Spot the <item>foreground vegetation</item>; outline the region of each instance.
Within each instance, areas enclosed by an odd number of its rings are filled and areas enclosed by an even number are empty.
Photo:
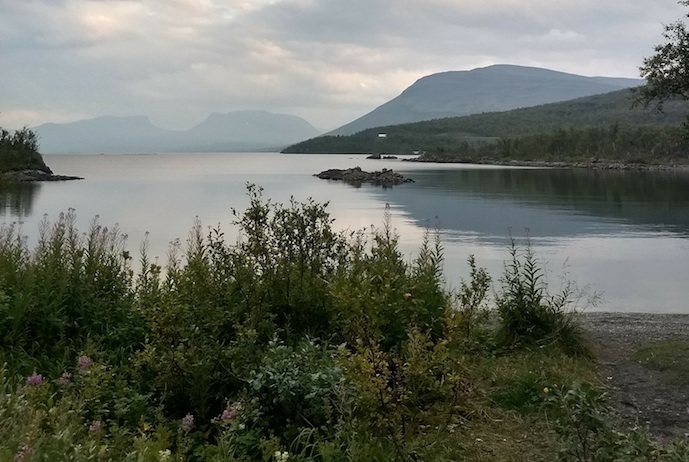
[[[322,136],[285,148],[284,153],[390,153],[405,154],[422,153],[426,159],[449,161],[532,161],[577,162],[595,160],[650,164],[689,163],[689,147],[682,124],[687,110],[686,102],[672,101],[665,103],[663,112],[639,106],[632,108],[634,95],[630,89],[563,102],[497,113],[488,113],[368,129],[350,136]],[[379,138],[378,133],[386,133],[386,138]]]
[[[495,281],[470,258],[471,277],[451,293],[444,288],[441,243],[430,233],[415,259],[408,263],[400,253],[388,216],[380,229],[349,233],[334,232],[326,207],[311,201],[281,205],[262,199],[260,189],[249,187],[250,207],[234,217],[242,238],[230,246],[219,229],[205,234],[199,224],[192,229],[185,247],[173,243],[165,269],[148,259],[145,243],[136,273],[123,235],[94,222],[86,235],[75,228],[72,211],[42,226],[38,245],[32,250],[11,225],[0,231],[0,365],[0,460],[147,461],[354,461],[473,460],[672,461],[689,460],[689,448],[681,444],[659,445],[640,430],[618,433],[596,378],[589,345],[571,307],[577,293],[571,284],[555,294],[549,293],[539,261],[529,249],[511,248],[503,276]]]

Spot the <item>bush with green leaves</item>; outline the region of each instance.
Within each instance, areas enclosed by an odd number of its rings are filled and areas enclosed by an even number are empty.
[[[102,226],[94,219],[87,234],[80,234],[76,227],[74,211],[70,210],[52,224],[45,220],[41,223],[38,244],[31,252],[20,229],[14,225],[3,226],[0,230],[0,355],[10,363],[14,372],[25,374],[38,367],[58,372],[85,347],[87,341],[102,349],[115,361],[124,360],[136,350],[145,333],[144,320],[133,307],[132,271],[129,265],[129,254],[125,249],[126,237],[115,226],[112,230]]]
[[[408,329],[413,326],[429,331],[435,340],[442,335],[444,327],[442,323],[445,310],[449,304],[442,273],[443,251],[437,233],[433,244],[427,232],[425,236],[418,257],[410,264],[405,262],[398,245],[398,237],[391,225],[389,210],[386,211],[382,228],[372,230],[370,244],[363,232],[355,234],[349,244],[347,261],[338,270],[329,286],[329,295],[333,300],[337,321],[338,340],[353,345],[361,343],[380,345],[385,350],[394,350],[399,352],[407,338]]]
[[[575,286],[570,282],[566,282],[560,293],[553,295],[549,293],[542,264],[537,259],[528,241],[523,251],[518,248],[513,239],[510,251],[510,261],[506,263],[501,289],[496,300],[499,319],[497,338],[498,342],[505,347],[537,347],[542,348],[554,346],[571,355],[578,356],[592,356],[590,345],[578,318],[574,303],[577,293]]]
[[[570,387],[560,387],[554,389],[548,403],[549,407],[548,412],[562,441],[561,460],[568,462],[677,462],[689,460],[689,444],[685,441],[678,441],[667,444],[662,444],[652,438],[644,428],[636,427],[626,433],[616,430],[615,423],[611,418],[613,411],[607,401],[606,393],[588,384],[575,383]]]
[[[311,340],[304,340],[292,348],[276,340],[269,343],[260,363],[250,374],[244,392],[251,425],[261,429],[266,434],[271,433],[279,437],[283,443],[288,444],[298,437],[303,428],[310,428],[316,431],[324,431],[328,423],[338,418],[332,402],[337,388],[346,386],[343,372],[334,359],[336,352]]]

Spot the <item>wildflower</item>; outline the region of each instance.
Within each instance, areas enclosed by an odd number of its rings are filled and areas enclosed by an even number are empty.
[[[64,372],[63,372],[59,380],[59,384],[62,386],[66,386],[70,384],[71,380],[72,374],[66,371]]]
[[[85,356],[79,356],[77,359],[77,366],[79,370],[83,372],[88,370],[93,365],[93,361],[90,357],[83,355]]]
[[[190,414],[187,414],[182,420],[182,429],[186,434],[194,428],[194,416]]]
[[[543,392],[547,394],[550,391],[548,387],[544,387],[543,390]]]
[[[231,409],[229,410],[225,409],[221,415],[220,418],[223,422],[226,422],[231,420],[235,417],[236,417],[237,413],[236,409]]]
[[[34,452],[34,449],[26,445],[23,445],[21,449],[16,453],[14,457],[14,461],[19,462],[20,462],[24,461],[27,456],[31,456]]]
[[[102,425],[101,421],[97,420],[94,420],[89,426],[89,431],[90,433],[94,433],[98,432],[102,429]]]
[[[28,386],[37,387],[37,386],[41,386],[43,383],[43,378],[41,374],[37,374],[35,373],[27,377],[26,382]]]
[[[161,462],[165,462],[171,459],[171,451],[168,449],[165,450],[163,450],[159,451],[159,459]]]
[[[282,452],[278,450],[274,452],[274,458],[276,462],[286,462],[289,458],[289,453],[286,451]]]

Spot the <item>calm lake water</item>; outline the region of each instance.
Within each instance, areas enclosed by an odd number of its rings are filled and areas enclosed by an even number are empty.
[[[375,161],[349,155],[283,155],[272,153],[235,153],[221,154],[98,155],[46,155],[45,160],[56,173],[83,176],[82,181],[22,185],[14,190],[0,192],[0,223],[21,222],[22,230],[34,243],[41,219],[54,220],[61,212],[76,208],[79,228],[85,230],[97,214],[102,225],[111,226],[117,223],[128,236],[129,250],[136,251],[148,231],[152,253],[164,263],[168,244],[176,238],[185,239],[196,217],[207,226],[221,226],[231,240],[237,233],[231,222],[231,209],[243,210],[247,205],[246,182],[264,187],[264,196],[278,202],[311,198],[328,203],[337,228],[352,230],[382,224],[386,203],[390,205],[394,226],[399,232],[402,251],[413,259],[426,228],[439,226],[445,250],[445,271],[448,285],[455,288],[468,273],[465,261],[473,253],[479,265],[487,267],[497,282],[508,254],[510,235],[521,241],[528,235],[539,258],[546,262],[548,282],[556,290],[564,276],[602,295],[598,310],[689,313],[689,174],[683,173],[649,172],[615,172],[421,164],[391,160]],[[358,188],[312,177],[323,169],[355,167],[371,170],[393,168],[416,180],[412,183],[388,189],[366,185]]]

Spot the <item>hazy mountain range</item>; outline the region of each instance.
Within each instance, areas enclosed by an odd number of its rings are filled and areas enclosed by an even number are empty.
[[[610,92],[643,84],[643,80],[635,79],[579,76],[545,69],[510,65],[496,65],[467,71],[454,71],[435,74],[421,78],[397,97],[359,118],[329,133],[333,135],[348,135],[368,128],[528,107]],[[214,113],[198,125],[187,131],[164,130],[153,125],[147,117],[113,117],[109,116],[63,124],[48,123],[36,127],[43,153],[126,153],[278,150],[286,146],[318,136],[320,132],[305,120],[296,116],[259,111],[238,111],[225,114]]]
[[[395,98],[363,116],[327,134],[330,135],[349,135],[368,128],[490,112],[496,112],[568,100],[643,85],[645,81],[638,79],[595,77],[587,77],[538,68],[508,65],[495,65],[468,71],[453,71],[434,74],[421,78]]]
[[[47,123],[34,128],[40,138],[41,153],[128,153],[240,151],[276,150],[286,145],[319,135],[320,131],[305,120],[296,116],[272,113],[263,111],[238,111],[225,114],[214,113],[198,125],[187,131],[167,130],[154,126],[146,116],[124,117],[107,116],[63,124]]]

